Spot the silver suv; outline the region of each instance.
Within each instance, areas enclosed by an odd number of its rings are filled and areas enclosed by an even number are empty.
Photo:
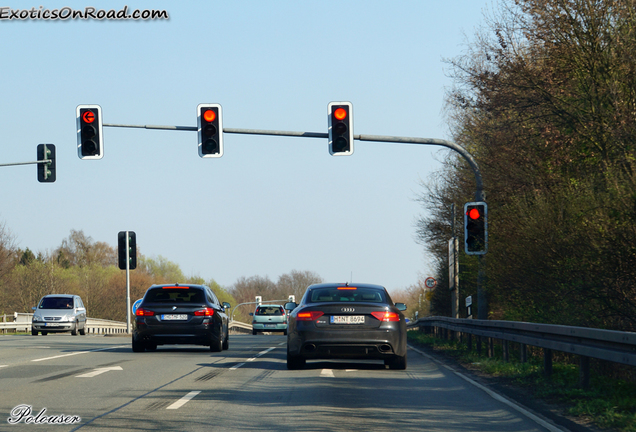
[[[36,336],[40,331],[44,336],[48,333],[71,332],[72,335],[85,335],[86,325],[86,309],[80,297],[76,295],[60,294],[52,294],[43,297],[40,301],[37,307],[33,307],[34,312],[32,320],[32,335]]]

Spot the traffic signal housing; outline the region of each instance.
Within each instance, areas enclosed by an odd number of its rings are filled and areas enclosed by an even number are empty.
[[[332,102],[328,104],[329,134],[329,150],[331,155],[338,156],[344,156],[353,154],[353,133],[352,104],[349,102]]]
[[[136,268],[137,261],[136,252],[136,235],[134,231],[120,231],[118,234],[118,264],[120,269],[125,270],[126,268],[126,236],[128,233],[128,251],[129,269],[132,270]]]
[[[76,109],[77,136],[78,142],[78,155],[80,159],[101,159],[103,156],[103,143],[101,107],[98,105],[78,105]]]
[[[483,202],[470,202],[465,204],[464,209],[464,233],[465,253],[469,255],[483,255],[487,253],[488,239],[487,203]]]
[[[51,162],[37,164],[37,173],[39,182],[55,182],[56,178],[56,160],[55,145],[51,144],[39,144],[37,147],[37,161],[48,160]]]
[[[220,104],[198,104],[197,109],[198,148],[200,158],[220,157],[223,155],[223,138],[222,115],[222,109]]]

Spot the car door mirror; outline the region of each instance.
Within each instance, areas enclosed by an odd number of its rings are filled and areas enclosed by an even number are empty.
[[[226,302],[223,302],[223,307],[227,309],[231,308],[231,307],[230,303]]]
[[[401,311],[405,311],[407,308],[407,306],[403,303],[395,303],[396,308]]]
[[[285,310],[291,311],[295,309],[298,305],[294,302],[289,302],[285,304]]]

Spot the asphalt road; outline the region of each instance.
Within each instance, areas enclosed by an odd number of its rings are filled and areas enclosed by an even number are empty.
[[[520,432],[559,430],[525,415],[522,409],[477,386],[422,354],[409,349],[407,371],[387,370],[381,362],[365,361],[309,361],[305,370],[291,371],[286,370],[286,338],[282,336],[231,335],[229,351],[213,353],[204,347],[186,346],[161,346],[154,352],[132,353],[129,337],[73,336],[64,334],[41,336],[0,336],[0,430],[24,431],[205,431],[290,431],[490,431]],[[50,422],[68,422],[64,424],[32,424],[45,418]]]

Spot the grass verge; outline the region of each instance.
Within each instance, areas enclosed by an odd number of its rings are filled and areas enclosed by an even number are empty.
[[[507,383],[522,387],[530,392],[533,397],[548,403],[556,403],[563,407],[568,415],[590,422],[601,428],[624,432],[636,432],[636,383],[610,378],[592,373],[589,389],[584,390],[579,387],[579,366],[554,361],[552,377],[548,378],[543,374],[542,358],[529,355],[527,363],[522,363],[517,359],[511,358],[509,362],[504,362],[501,356],[488,358],[484,349],[480,357],[476,350],[468,351],[466,344],[442,339],[417,331],[408,331],[409,343],[427,347],[452,358],[471,369],[476,369],[490,376],[504,378]]]

